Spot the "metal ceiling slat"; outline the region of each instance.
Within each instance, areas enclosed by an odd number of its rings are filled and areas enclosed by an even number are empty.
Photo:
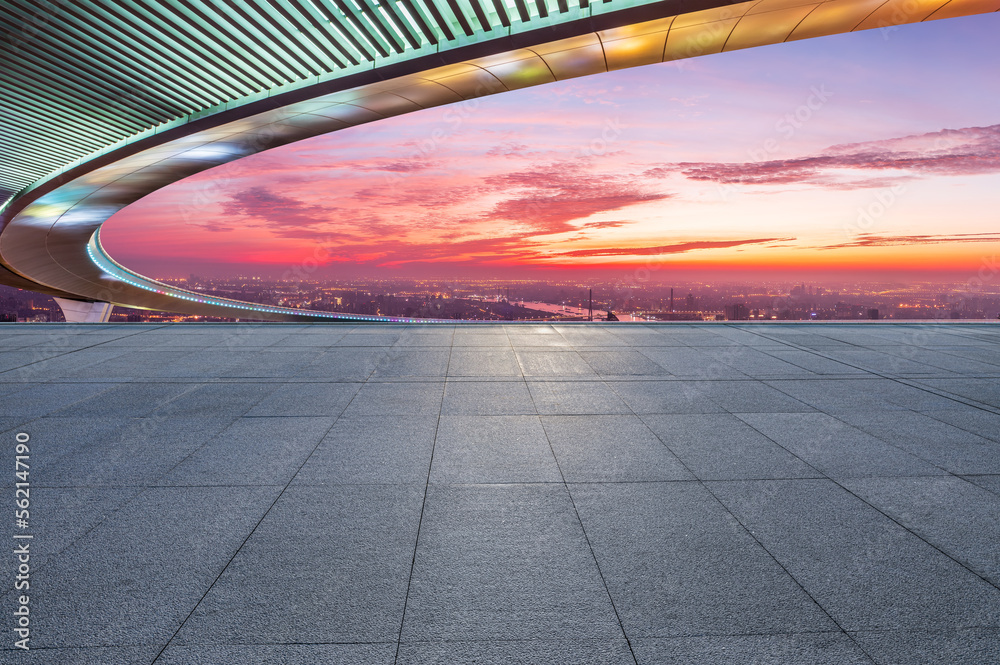
[[[440,40],[440,36],[435,32],[431,26],[431,20],[424,15],[419,6],[411,0],[398,0],[408,15],[414,22],[430,43],[436,45]]]
[[[242,9],[233,4],[207,3],[201,0],[202,4],[211,10],[217,18],[229,27],[231,32],[237,32],[241,34],[266,55],[280,63],[290,73],[285,79],[277,82],[281,84],[315,75],[309,69],[298,62],[293,62],[294,58],[289,54],[276,48],[271,38],[258,30],[248,18],[242,14]],[[235,16],[230,12],[236,12]]]
[[[396,53],[402,53],[404,49],[403,43],[397,40],[397,36],[385,22],[383,17],[379,15],[367,0],[350,0],[360,6],[362,14]]]
[[[126,116],[132,118],[141,124],[156,123],[157,115],[144,114],[130,107],[130,105],[121,104],[121,99],[116,95],[103,95],[92,88],[75,84],[65,76],[61,78],[56,74],[27,79],[33,84],[22,88],[27,96],[37,95],[39,81],[50,89],[58,91],[70,99],[90,102],[79,106],[90,111],[98,110],[102,111],[101,115],[107,118]],[[13,77],[9,74],[0,73],[0,80],[8,81],[12,85],[18,84],[21,79]],[[32,63],[22,62],[22,66],[26,70],[31,67]],[[111,103],[115,104],[114,113],[108,113],[108,109]],[[37,73],[39,68],[31,68]]]
[[[37,153],[40,148],[45,148],[46,152],[45,160],[57,165],[71,162],[83,155],[93,152],[95,148],[89,146],[75,150],[61,149],[57,149],[58,144],[51,141],[34,140],[29,130],[27,137],[32,140],[32,147],[19,150],[15,149],[10,151],[11,154],[19,154],[25,156],[30,163],[38,163],[43,160],[37,159]]]
[[[163,3],[154,1],[139,8],[145,11],[150,21],[162,22],[169,26],[176,34],[185,37],[191,48],[199,50],[208,58],[212,59],[216,66],[224,69],[241,82],[249,92],[254,92],[266,87],[267,83],[261,75],[253,69],[234,66],[231,61],[232,55],[219,47],[219,43],[207,37],[201,32],[192,29],[189,21],[181,20],[184,16],[176,5],[172,3]]]
[[[114,44],[106,44],[113,51],[117,51],[119,56],[132,57],[140,56],[149,61],[152,67],[151,72],[158,68],[167,69],[172,71],[186,81],[189,88],[201,97],[201,103],[202,107],[218,103],[218,93],[213,90],[210,84],[198,78],[183,62],[179,62],[173,55],[165,51],[158,51],[149,45],[142,42],[131,35],[121,33],[114,36],[118,41]],[[95,23],[91,17],[75,13],[78,20],[77,25],[81,31],[85,28],[94,35],[96,40],[103,42],[107,40],[105,27]],[[127,51],[123,46],[129,46]]]
[[[17,95],[11,95],[6,104],[8,109],[26,108],[32,110],[29,112],[50,115],[62,126],[66,126],[67,111],[75,121],[81,121],[86,118],[95,116],[102,121],[103,133],[109,137],[116,136],[123,132],[138,131],[132,128],[141,128],[150,124],[130,121],[120,116],[115,116],[106,112],[96,113],[93,108],[77,99],[69,98],[53,100],[40,99],[36,89],[26,87],[22,84],[8,82],[7,86],[17,91]],[[74,114],[74,109],[79,109]]]
[[[38,159],[38,148],[42,147],[46,147],[46,154],[44,159],[56,164],[62,164],[73,161],[81,155],[93,152],[94,148],[89,147],[76,150],[62,149],[57,149],[58,144],[53,144],[51,140],[47,141],[33,141],[33,145],[29,148],[17,149],[8,150],[12,154],[21,154],[26,156],[31,163],[37,163],[43,160]],[[26,136],[30,139],[34,139],[29,130]],[[18,136],[16,133],[11,136]]]
[[[53,139],[39,140],[29,129],[19,134],[14,132],[10,136],[22,136],[32,146],[19,151],[14,149],[14,152],[21,152],[26,155],[29,163],[36,164],[43,160],[38,158],[39,148],[46,147],[45,159],[57,164],[64,164],[72,161],[84,155],[89,154],[99,149],[101,145],[107,145],[106,141],[98,141],[91,144],[82,143],[77,146],[67,146],[57,142]]]
[[[476,16],[479,21],[480,25],[484,31],[488,32],[492,30],[492,26],[481,5],[479,0],[467,0]]]
[[[360,60],[347,47],[338,36],[325,25],[330,23],[310,1],[306,7],[298,0],[279,0],[286,2],[310,23],[315,30],[326,38],[328,42],[338,49],[347,60],[353,65],[359,64]],[[359,46],[351,44],[360,52]],[[365,55],[361,57],[368,59]]]
[[[400,34],[402,34],[413,49],[420,49],[420,37],[412,33],[409,27],[406,23],[398,14],[389,0],[384,0],[377,3],[378,8],[384,13],[395,26]]]
[[[32,171],[43,170],[42,176],[47,172],[57,169],[65,163],[73,161],[75,157],[71,159],[58,159],[46,156],[44,159],[34,159],[35,153],[27,149],[21,150],[0,149],[0,157],[7,158],[16,163],[32,164]],[[26,167],[22,172],[30,171]]]
[[[324,40],[314,38],[311,33],[313,28],[310,24],[309,20],[297,11],[289,6],[287,0],[275,0],[271,5],[298,34],[298,41],[321,57],[333,62],[337,68],[346,67],[340,56],[335,55]],[[335,71],[332,67],[326,66],[326,71]]]
[[[182,63],[187,65],[190,70],[193,64],[207,76],[212,76],[208,83],[212,85],[216,91],[223,94],[230,99],[244,96],[251,92],[241,87],[239,82],[194,52],[174,36],[165,31],[160,27],[153,27],[136,22],[131,16],[114,13],[116,9],[113,4],[108,4],[106,9],[93,10],[118,21],[130,28],[133,33],[142,37],[151,44],[155,44],[160,52],[172,54],[187,61]]]
[[[456,0],[446,0],[447,4],[454,14],[466,35],[471,37],[474,33],[467,19],[461,9]]]
[[[121,116],[116,116],[106,112],[99,105],[96,109],[91,105],[81,102],[79,98],[63,99],[60,105],[50,111],[57,119],[66,113],[66,106],[77,106],[85,114],[91,114],[102,118],[113,126],[117,125],[119,130],[126,131],[128,130],[120,125],[125,119]],[[4,80],[7,86],[18,91],[20,94],[7,100],[8,106],[21,101],[28,103],[37,95],[37,89],[26,86],[19,81],[9,79],[0,75],[0,79]],[[141,127],[157,124],[153,122],[133,122],[128,126],[132,127],[136,126]],[[65,123],[65,118],[60,122]]]
[[[527,8],[525,4],[524,0],[515,0],[515,5],[518,11],[519,17],[523,23],[527,23],[530,19],[530,13]]]
[[[422,0],[424,4],[433,18],[437,25],[444,35],[446,39],[450,41],[456,39],[450,25],[443,16],[433,0]]]
[[[541,18],[548,18],[548,10],[546,0],[535,0],[535,4]]]
[[[112,62],[99,50],[88,44],[78,41],[74,41],[75,50],[74,55],[78,60],[87,62],[89,72],[105,72],[117,70],[128,73],[137,79],[145,76],[128,63]],[[64,54],[60,54],[58,49],[64,44],[39,31],[35,33],[33,40],[36,49],[43,43],[47,52],[53,55],[53,62],[60,63],[64,60]],[[178,109],[186,108],[187,104],[176,95],[176,89],[170,90],[162,86],[159,82],[151,81],[147,78],[147,84],[156,88],[159,98],[170,103]],[[107,76],[101,78],[110,84],[114,85]]]
[[[560,13],[565,13],[569,11],[568,4],[567,0],[558,0],[558,7]]]
[[[211,34],[214,39],[231,51],[229,58],[237,57],[241,60],[233,66],[244,65],[252,65],[252,71],[262,80],[261,89],[265,89],[287,78],[289,73],[258,57],[257,51],[241,39],[246,35],[239,34],[233,35],[211,15],[205,13],[201,7],[194,5],[190,0],[178,0],[167,5],[171,12],[197,24],[202,31]]]
[[[374,61],[374,49],[366,39],[356,32],[350,20],[335,6],[330,6],[326,0],[306,0],[308,7],[318,15],[321,22],[331,26],[327,31],[345,39],[356,49],[363,59],[370,62]],[[301,2],[297,0],[292,1],[301,7]],[[339,39],[333,40],[340,44]]]
[[[142,65],[146,68],[138,73],[139,81],[155,77],[150,76],[149,70],[155,63],[143,55],[135,53],[124,53],[122,48],[114,48],[103,40],[91,37],[84,29],[70,28],[77,33],[79,38],[93,49],[98,51],[113,62],[117,60],[129,60]],[[182,94],[183,106],[187,108],[191,107],[193,99],[197,103],[207,103],[203,93],[190,88],[186,82],[181,80],[172,80],[171,85],[176,92]],[[128,84],[123,80],[121,84],[123,88]],[[141,63],[144,59],[147,63]]]
[[[492,0],[495,11],[496,11],[502,26],[506,28],[510,27],[511,23],[502,0]]]
[[[100,145],[116,142],[130,133],[126,130],[121,129],[117,131],[109,130],[106,126],[96,127],[84,127],[76,126],[72,128],[66,127],[65,122],[66,113],[65,109],[58,109],[61,113],[57,114],[55,110],[50,107],[44,107],[21,100],[10,100],[7,107],[8,115],[13,116],[21,115],[26,119],[22,124],[33,127],[38,134],[41,128],[47,133],[64,136],[68,145],[85,144],[92,141]]]
[[[332,0],[338,11],[345,17],[347,21],[352,27],[377,53],[383,57],[388,57],[389,52],[386,46],[377,35],[373,34],[366,28],[359,15],[353,11],[341,0]]]
[[[258,9],[247,5],[239,0],[231,0],[224,5],[225,9],[236,13],[254,33],[260,47],[275,57],[281,57],[294,68],[298,68],[296,75],[300,78],[307,78],[311,76],[317,76],[325,70],[319,62],[311,62],[312,58],[297,48],[293,40],[285,41],[291,38],[281,30],[280,26],[262,20]],[[277,39],[274,30],[280,32],[285,36],[286,40]]]
[[[36,57],[34,62],[23,60],[19,63],[25,72],[34,71],[34,81],[38,83],[49,80],[61,81],[72,85],[77,89],[91,90],[97,98],[104,102],[110,99],[121,99],[121,91],[114,88],[113,84],[93,76],[90,70],[79,69],[70,71],[47,59]],[[168,109],[148,99],[132,97],[129,102],[132,109],[146,117],[157,118],[170,114]]]

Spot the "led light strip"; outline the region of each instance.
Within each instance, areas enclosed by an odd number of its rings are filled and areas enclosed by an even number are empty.
[[[455,323],[459,320],[409,318],[405,317],[371,316],[260,305],[255,305],[230,299],[207,296],[146,279],[114,261],[103,249],[99,241],[100,229],[93,234],[87,245],[87,251],[92,262],[111,277],[144,290],[193,302],[272,314],[306,316],[325,319],[400,323]],[[462,321],[466,322],[482,322],[480,321]]]

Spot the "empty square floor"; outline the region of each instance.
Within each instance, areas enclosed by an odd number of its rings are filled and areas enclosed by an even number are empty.
[[[27,497],[28,521],[8,520],[8,547],[29,549],[28,588],[17,588],[18,556],[4,556],[0,662],[116,665],[469,663],[902,665],[1000,663],[1000,325],[987,323],[871,324],[526,324],[420,325],[258,324],[0,325],[0,481],[10,514]],[[28,597],[29,633],[15,633],[23,595]],[[18,440],[29,474],[15,476]]]

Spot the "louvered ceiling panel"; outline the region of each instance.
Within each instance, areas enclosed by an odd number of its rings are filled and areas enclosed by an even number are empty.
[[[406,57],[552,25],[553,19],[575,20],[587,16],[588,0],[185,0],[81,0],[41,3],[30,0],[1,0],[0,7],[0,94],[3,100],[0,133],[0,203],[59,168],[124,139],[157,126],[301,82],[344,75]],[[654,3],[650,0],[610,0],[621,9]]]

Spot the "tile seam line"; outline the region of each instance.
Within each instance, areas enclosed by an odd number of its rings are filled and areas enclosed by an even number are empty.
[[[792,342],[783,342],[788,346],[810,353],[818,357],[837,362],[874,376],[912,388],[968,406],[990,413],[999,413],[986,405],[977,403],[971,403],[957,394],[936,392],[927,386],[909,384],[905,378],[886,374],[854,365],[850,363],[827,356],[813,349],[801,346]],[[752,334],[774,341],[764,334],[753,330]],[[794,399],[798,399],[777,387],[772,386]],[[806,380],[822,380],[820,379],[802,379]],[[769,379],[773,382],[781,380]]]
[[[876,476],[887,478],[933,478],[954,477],[959,479],[976,487],[980,487],[963,477],[965,474],[955,473],[925,457],[912,451],[906,449],[894,443],[856,426],[845,420],[846,414],[838,413],[826,413],[831,417],[849,427],[857,430],[867,435],[872,437],[924,462],[929,465],[939,469],[945,474],[926,474],[895,476]],[[919,415],[923,415],[921,412],[913,409],[904,410],[909,413],[915,413]],[[867,477],[856,477],[862,479]]]
[[[73,353],[98,347],[108,343],[136,336],[152,330],[139,330],[131,334],[123,335],[112,340],[106,340],[78,348],[73,349],[50,357],[38,360],[13,368],[0,372],[0,377],[7,378],[3,376],[9,372],[17,372],[38,363],[47,361],[73,354]],[[72,332],[68,332],[63,334],[69,336]],[[48,383],[46,380],[41,383]]]
[[[879,663],[861,644],[851,633],[844,628],[841,624],[805,587],[785,566],[757,537],[719,498],[708,486],[702,483],[706,490],[712,497],[740,526],[768,555],[802,591],[829,619],[858,649],[865,656],[875,665]]]
[[[227,642],[223,643],[201,642],[182,645],[186,647],[257,647],[280,646],[326,646],[349,645],[390,645],[396,642],[392,640],[382,641],[370,641],[246,642]],[[557,643],[572,642],[604,642],[604,638],[555,638],[497,639],[482,639],[407,640],[405,644],[461,644],[465,643],[484,644],[501,643],[510,644]],[[693,633],[660,637],[644,638],[665,641],[674,641],[709,638],[742,637],[792,636],[803,635],[838,635],[836,630],[823,630],[811,631],[798,631],[751,632],[741,633]],[[68,649],[91,650],[156,647],[157,643],[131,643],[123,644],[61,646],[34,647],[38,651],[56,651]],[[989,629],[996,628],[992,625],[965,625],[934,631],[940,633],[964,630]],[[913,629],[862,629],[850,631],[852,633],[883,634],[908,631]],[[0,652],[18,653],[22,650],[2,648]]]
[[[157,485],[156,482],[168,475],[177,466],[217,437],[230,423],[208,437],[206,442],[187,455],[180,461],[147,485],[133,485],[111,486],[107,485],[91,486],[39,486],[48,489],[70,489],[94,487],[102,488],[113,487],[117,489],[140,488],[134,495],[124,500],[120,505],[78,536],[74,538],[61,549],[46,559],[42,566],[44,568],[56,561],[59,557],[101,525],[105,524],[108,520],[154,488],[169,487]],[[154,416],[150,414],[132,419],[144,421]],[[46,418],[42,416],[29,421],[29,423]],[[189,393],[193,388],[180,394],[176,398]],[[170,403],[171,400],[156,408],[158,409]],[[14,428],[24,427],[24,424]]]
[[[313,448],[268,506],[246,536],[235,549],[228,560],[206,589],[199,599],[195,602],[190,611],[179,624],[163,646],[149,664],[154,665],[161,657],[183,628],[191,618],[233,562],[291,485],[298,474],[322,443],[326,437],[336,424],[360,390],[351,396],[353,397],[325,431]],[[261,398],[248,408],[247,412],[265,398]],[[207,442],[196,450],[200,450],[209,443]],[[176,465],[166,472],[172,472]],[[272,484],[265,487],[274,487]],[[240,418],[236,417],[233,422]],[[188,459],[190,455],[183,459]],[[217,434],[212,439],[216,438]]]
[[[993,588],[1000,590],[1000,583],[996,583],[990,580],[950,554],[934,544],[918,533],[857,494],[839,481],[831,476],[824,474],[825,479],[832,483],[851,496],[860,501],[906,532],[910,534],[932,549]],[[745,423],[770,441],[788,452],[818,472],[822,473],[819,469],[791,451],[768,435],[758,429],[752,424],[740,418]],[[946,471],[946,475],[922,476],[916,476],[936,478],[952,476],[958,478],[964,482],[969,482],[954,474]],[[883,478],[892,478],[896,476],[877,476]],[[807,479],[792,479],[794,481]]]
[[[399,628],[395,642],[396,647],[393,659],[394,665],[399,662],[407,609],[415,568],[421,530],[424,517],[429,490],[434,457],[441,421],[447,384],[448,373],[450,369],[452,353],[454,348],[454,329],[452,335],[452,343],[449,347],[449,354],[441,389],[441,395],[431,448],[423,494],[416,532],[414,536],[414,543],[399,624]]]
[[[622,635],[628,647],[633,663],[638,664],[638,660],[633,647],[631,639],[625,629],[624,624],[592,544],[581,517],[576,503],[566,479],[541,416],[538,414],[533,395],[528,387],[527,381],[524,377],[522,367],[522,379],[536,412],[535,417],[538,421],[560,476],[562,485],[570,502],[598,574],[601,581]],[[588,362],[578,353],[579,358],[589,366]]]
[[[640,414],[635,414],[647,429],[652,433],[665,449],[670,452],[696,481],[712,498],[743,530],[794,583],[837,628],[848,639],[875,665],[878,663],[832,615],[806,588],[802,582],[794,575],[786,567],[719,498],[716,494],[670,447],[646,422]],[[788,452],[828,480],[831,480],[817,468],[785,449]],[[783,449],[785,448],[774,442]]]

